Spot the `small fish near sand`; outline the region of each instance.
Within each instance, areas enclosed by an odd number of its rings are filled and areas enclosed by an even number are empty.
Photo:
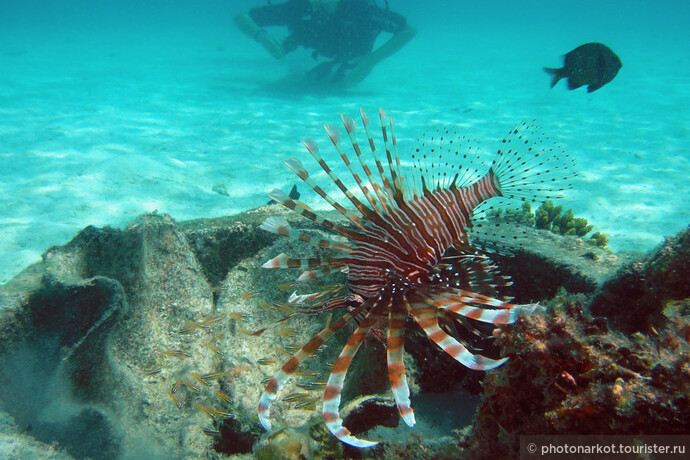
[[[560,68],[543,68],[546,72],[552,75],[551,88],[553,88],[560,79],[567,78],[569,91],[588,84],[587,92],[593,92],[613,80],[622,66],[621,60],[610,48],[600,43],[587,43],[576,48],[564,56],[564,66]]]
[[[288,195],[289,197],[290,198],[296,200],[300,198],[300,193],[298,192],[296,184],[294,184]],[[272,199],[267,202],[267,205],[275,204],[277,202],[276,201]]]

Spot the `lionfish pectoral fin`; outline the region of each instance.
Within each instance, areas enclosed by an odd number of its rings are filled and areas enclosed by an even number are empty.
[[[520,316],[528,314],[535,310],[538,304],[529,304],[519,305],[513,304],[494,298],[462,290],[461,295],[457,295],[450,293],[445,293],[433,301],[433,305],[444,310],[460,316],[490,324],[513,324]],[[490,306],[494,308],[484,308],[484,306]]]
[[[337,267],[339,268],[345,265],[347,259],[331,258],[324,259],[312,258],[291,258],[282,252],[281,254],[263,264],[261,268],[279,268],[283,269],[290,268],[299,268],[304,270],[318,268],[320,269],[328,267]]]
[[[322,410],[325,423],[330,432],[341,441],[356,447],[364,448],[379,444],[376,442],[360,439],[352,435],[350,431],[343,426],[343,421],[339,414],[339,408],[341,396],[347,370],[354,356],[375,322],[370,313],[371,308],[360,322],[357,328],[350,337],[335,362],[324,393]]]
[[[497,324],[509,324],[513,323],[517,320],[518,314],[524,312],[526,306],[513,304],[496,298],[461,289],[450,288],[446,288],[443,292],[435,293],[432,299],[428,297],[424,297],[422,301],[428,305],[451,313],[455,315],[486,323]]]
[[[332,249],[350,252],[353,250],[349,245],[322,238],[315,238],[304,232],[296,231],[291,229],[287,221],[284,217],[277,217],[273,216],[266,219],[259,227],[261,229],[265,231],[283,236],[293,240],[304,242],[318,248]]]
[[[393,301],[389,307],[389,317],[387,341],[387,358],[389,378],[391,387],[400,415],[408,426],[412,427],[416,423],[410,400],[410,393],[405,373],[405,369],[403,357],[404,349],[405,326],[407,315],[403,309],[401,302]]]
[[[430,339],[454,359],[470,369],[486,371],[496,368],[505,362],[507,358],[496,360],[471,353],[467,348],[445,332],[439,326],[437,313],[438,308],[420,304],[413,303],[408,305],[408,308],[413,317]]]
[[[264,428],[270,431],[271,425],[269,418],[270,406],[276,398],[278,393],[303,361],[311,355],[334,334],[338,330],[353,320],[355,316],[359,314],[363,309],[359,308],[347,313],[346,313],[338,320],[330,324],[315,336],[294,354],[271,379],[261,395],[258,407],[258,418]]]

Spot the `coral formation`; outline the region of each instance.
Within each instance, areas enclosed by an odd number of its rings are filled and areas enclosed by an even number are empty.
[[[496,208],[488,211],[487,216],[490,220],[511,223],[516,223],[539,229],[548,230],[561,235],[584,237],[592,231],[593,227],[586,218],[575,217],[572,208],[563,213],[562,205],[556,206],[550,201],[545,201],[537,210],[533,212],[528,202],[523,203],[522,208]],[[596,232],[584,241],[594,246],[605,248],[608,243],[608,238],[600,232]]]
[[[562,206],[554,207],[553,202],[547,201],[535,212],[536,228],[545,229],[564,235],[574,235],[579,237],[583,237],[593,229],[593,226],[588,224],[587,219],[575,217],[571,208],[561,215]]]
[[[637,331],[647,331],[649,326],[662,326],[666,320],[663,314],[663,309],[666,303],[673,300],[680,300],[690,297],[690,228],[686,228],[676,236],[669,238],[658,248],[642,259],[633,261],[623,266],[618,273],[607,281],[592,304],[591,309],[593,314],[608,317],[617,328],[629,333]]]
[[[594,232],[596,233],[592,234],[590,238],[586,240],[591,245],[603,248],[607,246],[608,242],[608,237],[600,232]]]
[[[505,222],[522,224],[531,227],[536,225],[535,215],[532,211],[531,206],[529,202],[524,202],[520,208],[495,208],[487,211],[487,217],[493,220],[501,220]]]
[[[489,374],[484,380],[484,392],[473,430],[468,440],[470,458],[514,458],[518,456],[519,434],[684,434],[690,430],[690,414],[685,410],[690,404],[690,345],[687,341],[690,316],[679,316],[669,321],[655,334],[638,334],[628,337],[609,329],[605,320],[592,317],[586,310],[586,298],[564,294],[547,303],[546,311],[521,320],[513,331],[502,330],[496,334],[499,343],[511,358],[501,373]]]

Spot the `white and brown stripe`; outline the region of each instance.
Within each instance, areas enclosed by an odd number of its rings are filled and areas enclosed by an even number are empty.
[[[344,252],[343,257],[293,259],[283,253],[263,265],[267,268],[298,268],[305,270],[298,280],[303,281],[339,270],[347,274],[344,297],[336,297],[335,291],[291,296],[291,302],[302,304],[307,312],[320,312],[339,308],[347,310],[342,317],[325,328],[298,351],[270,381],[260,399],[259,418],[263,426],[270,430],[269,412],[278,392],[304,359],[313,353],[338,330],[353,322],[358,325],[341,352],[330,375],[324,395],[323,416],[330,431],[343,442],[359,447],[367,447],[377,443],[356,438],[344,426],[339,414],[339,404],[347,370],[355,354],[369,333],[387,327],[386,343],[389,381],[401,416],[410,427],[415,424],[405,372],[403,353],[406,319],[411,316],[440,348],[467,367],[479,370],[493,369],[506,361],[476,354],[440,327],[439,321],[454,321],[480,339],[487,335],[473,328],[473,320],[495,324],[508,324],[516,321],[520,314],[532,311],[537,305],[517,305],[499,298],[499,289],[510,284],[508,278],[500,275],[493,264],[470,245],[468,233],[472,229],[474,212],[492,197],[503,197],[534,201],[553,197],[569,187],[572,160],[539,132],[533,124],[525,123],[512,130],[504,140],[491,166],[483,170],[481,155],[463,135],[454,145],[450,130],[442,131],[440,139],[455,150],[451,152],[455,160],[443,159],[444,151],[417,152],[418,169],[427,173],[411,179],[402,175],[393,122],[383,110],[379,110],[385,159],[379,159],[366,112],[359,110],[375,169],[369,167],[356,136],[357,125],[350,116],[340,115],[362,173],[358,172],[341,145],[341,135],[335,126],[324,124],[328,136],[364,198],[360,200],[335,173],[322,157],[316,141],[309,139],[302,141],[313,158],[353,206],[355,210],[347,210],[315,182],[299,160],[291,158],[285,164],[314,191],[349,221],[350,226],[334,223],[277,189],[269,194],[275,201],[348,240],[337,242],[291,230],[284,219],[271,218],[262,226],[265,230],[317,247]],[[461,162],[450,167],[449,161]]]

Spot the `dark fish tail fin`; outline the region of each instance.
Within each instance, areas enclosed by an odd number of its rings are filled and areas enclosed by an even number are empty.
[[[560,79],[564,76],[562,73],[563,68],[550,68],[544,67],[544,71],[551,75],[553,77],[552,78],[550,86],[552,89]]]

